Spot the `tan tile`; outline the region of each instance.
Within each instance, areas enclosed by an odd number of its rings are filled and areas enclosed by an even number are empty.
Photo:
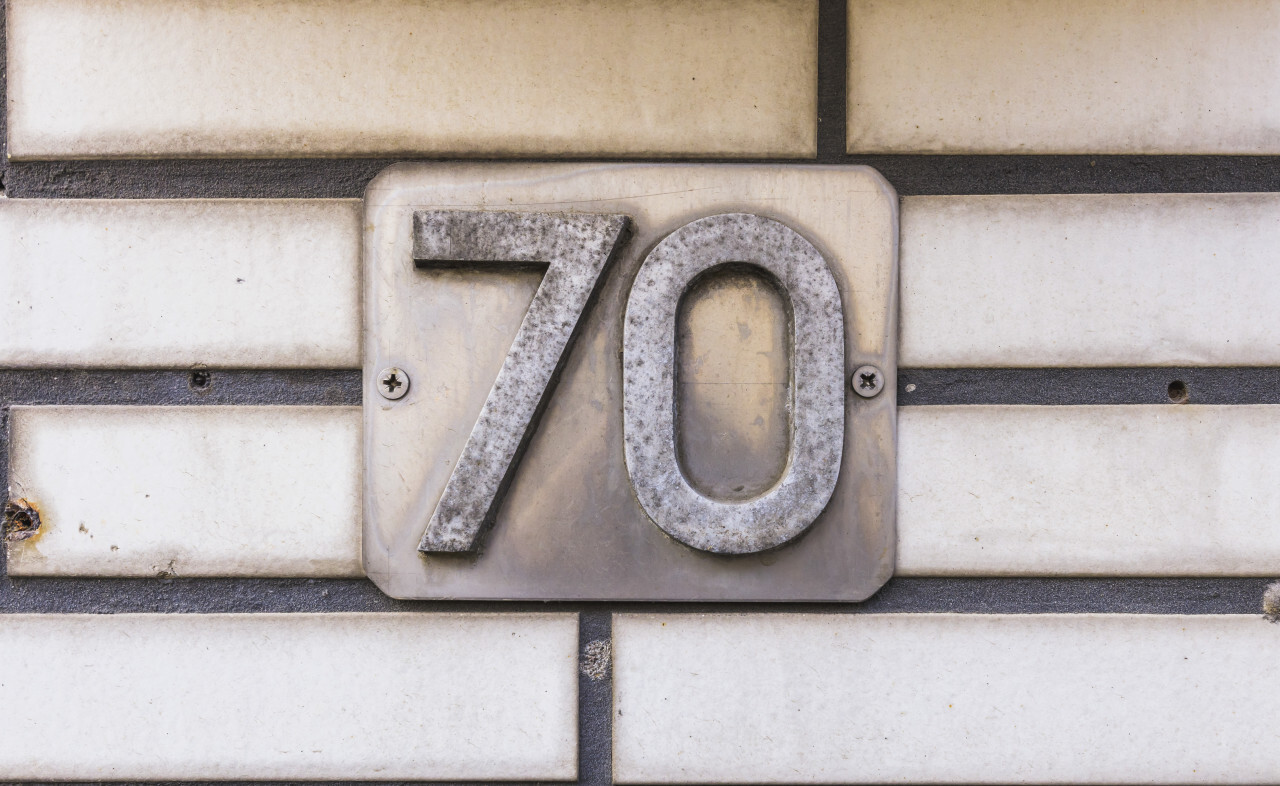
[[[1257,684],[1280,657],[1280,634],[1260,616],[861,614],[776,614],[724,615],[671,613],[614,616],[614,776],[620,783],[1263,783],[1280,779],[1280,749],[1272,743],[1280,717],[1280,693]]]
[[[1280,196],[1272,194],[1077,195],[907,197],[901,212],[901,364],[906,367],[1225,365],[1280,365],[1280,321],[1268,317],[1280,300],[1280,265],[1275,264],[1275,249],[1280,246]]]
[[[81,407],[15,407],[11,412],[10,496],[27,500],[39,510],[42,523],[35,537],[8,542],[8,573],[17,576],[362,576],[360,552],[360,411],[352,407],[204,407]]]
[[[1280,562],[1280,486],[1274,481],[1280,462],[1280,406],[922,406],[902,408],[899,413],[898,575],[1271,576]]]
[[[359,365],[359,279],[361,203],[357,200],[0,200],[0,251],[4,257],[4,275],[0,275],[0,300],[8,305],[0,345],[0,365],[15,367],[185,367],[197,364],[238,367],[355,367]]]
[[[1280,6],[1269,0],[1164,0],[1155,4],[1144,0],[850,0],[847,149],[867,153],[979,153],[1280,154]]]
[[[162,0],[16,0],[9,4],[9,151],[16,158],[183,156],[470,155],[576,155],[812,156],[816,150],[816,0],[640,0],[588,3],[577,0],[320,0],[268,3],[246,0],[176,3]]]
[[[23,675],[0,681],[0,723],[26,731],[21,744],[0,745],[0,778],[19,780],[479,780],[574,780],[577,770],[577,619],[572,614],[294,614],[220,614],[4,615],[0,623],[0,661]]]

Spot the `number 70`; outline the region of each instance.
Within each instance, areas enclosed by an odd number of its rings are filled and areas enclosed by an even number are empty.
[[[845,410],[843,308],[837,284],[822,254],[797,231],[776,220],[744,212],[699,218],[671,232],[648,253],[634,281],[626,307],[622,346],[624,450],[628,475],[638,502],[652,521],[673,538],[695,549],[722,554],[750,554],[781,546],[801,534],[827,506],[839,476],[843,447]],[[624,215],[481,211],[419,211],[414,214],[413,259],[419,269],[460,264],[544,264],[547,269],[418,546],[421,552],[464,552],[476,549],[485,525],[492,521],[592,302],[629,235],[630,218]],[[682,295],[701,276],[725,264],[750,264],[771,278],[786,302],[791,338],[789,458],[781,478],[760,496],[744,501],[715,500],[696,491],[679,468],[675,426],[675,337],[677,313]]]

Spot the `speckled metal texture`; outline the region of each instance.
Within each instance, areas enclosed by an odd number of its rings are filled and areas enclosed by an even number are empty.
[[[719,554],[749,554],[779,547],[801,534],[827,506],[839,475],[844,433],[844,316],[838,287],[821,253],[793,229],[777,221],[750,214],[727,214],[698,219],[666,236],[643,261],[627,304],[623,343],[623,409],[625,458],[635,495],[655,524],[675,539],[694,548]],[[787,301],[790,323],[791,406],[789,458],[781,478],[764,493],[744,502],[714,499],[696,490],[681,470],[676,429],[676,323],[680,301],[691,283],[704,273],[735,262],[766,270]]]
[[[364,418],[363,559],[366,572],[384,593],[403,599],[743,602],[857,602],[870,596],[892,575],[895,555],[896,471],[897,196],[875,171],[862,167],[749,164],[516,164],[455,162],[394,165],[372,182],[366,194],[364,253]],[[808,529],[786,542],[755,554],[716,553],[691,547],[655,526],[633,490],[625,457],[623,399],[624,317],[642,262],[665,238],[696,221],[727,214],[748,214],[794,231],[788,258],[809,243],[826,265],[840,305],[839,416],[821,428],[843,451],[827,456],[838,468],[835,485]],[[542,284],[542,273],[527,264],[471,264],[454,248],[434,247],[429,256],[454,264],[418,265],[428,245],[413,216],[444,211],[631,217],[631,237],[619,248],[554,382],[473,551],[421,553],[418,549]],[[778,359],[790,350],[794,299],[802,284],[774,272],[742,264],[717,267],[696,278],[676,309],[676,456],[695,490],[720,502],[739,503],[769,491],[795,459],[790,443],[797,416],[792,364]],[[885,371],[885,390],[870,400],[848,390],[849,374],[868,363]],[[413,381],[403,399],[389,402],[372,390],[379,370],[398,367]],[[743,248],[730,254],[739,263],[752,261]]]
[[[503,211],[421,211],[414,214],[414,260],[418,268],[469,263],[545,264],[547,269],[418,547],[421,552],[466,552],[475,549],[483,525],[490,520],[528,436],[532,433],[586,309],[624,237],[630,219],[621,215],[522,213]]]

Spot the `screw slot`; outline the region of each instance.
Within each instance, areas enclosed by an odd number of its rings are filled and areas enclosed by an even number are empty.
[[[401,398],[409,391],[409,377],[405,372],[397,367],[390,367],[379,373],[376,387],[380,395],[389,400],[397,400]]]
[[[880,393],[884,386],[884,375],[876,366],[864,365],[856,370],[852,376],[850,382],[852,388],[858,395],[868,399]]]
[[[1170,402],[1178,404],[1187,402],[1189,398],[1189,388],[1182,380],[1176,380],[1169,383],[1167,390],[1167,395]]]

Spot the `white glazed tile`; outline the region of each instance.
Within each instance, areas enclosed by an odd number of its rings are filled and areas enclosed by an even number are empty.
[[[907,197],[901,211],[901,365],[908,367],[1199,365],[1280,365],[1280,321],[1271,317],[1280,298],[1280,265],[1275,262],[1280,243],[1280,196],[1273,194],[1168,194],[1164,195],[1076,195]]]
[[[20,780],[571,780],[577,776],[577,620],[571,614],[514,614],[500,615],[367,613],[299,614],[226,614],[0,615],[0,659],[8,672],[0,682],[0,724],[8,731],[0,752],[0,778]]]
[[[178,367],[200,364],[245,367],[355,367],[359,365],[359,276],[361,203],[357,200],[0,200],[0,299],[7,307],[0,331],[0,365],[24,367]]]
[[[363,576],[360,552],[360,417],[359,408],[282,406],[87,407],[14,407],[11,412],[10,496],[27,500],[39,510],[42,522],[38,535],[8,544],[8,572],[15,576]]]
[[[1280,657],[1280,628],[1257,616],[860,614],[764,615],[651,614],[614,616],[614,776],[621,783],[1268,783],[1280,780],[1280,693],[1264,684]]]
[[[1271,576],[1280,571],[1280,406],[916,406],[899,411],[898,575],[1022,575]]]
[[[847,145],[851,153],[975,153],[1274,154],[1280,151],[1280,6],[1267,0],[993,0],[851,0],[848,11],[849,36]]]
[[[9,152],[16,158],[155,156],[305,156],[370,154],[601,155],[813,156],[816,151],[817,0],[639,0],[589,4],[571,0],[317,0],[265,3],[249,0],[176,3],[165,0],[13,0],[8,4]]]

